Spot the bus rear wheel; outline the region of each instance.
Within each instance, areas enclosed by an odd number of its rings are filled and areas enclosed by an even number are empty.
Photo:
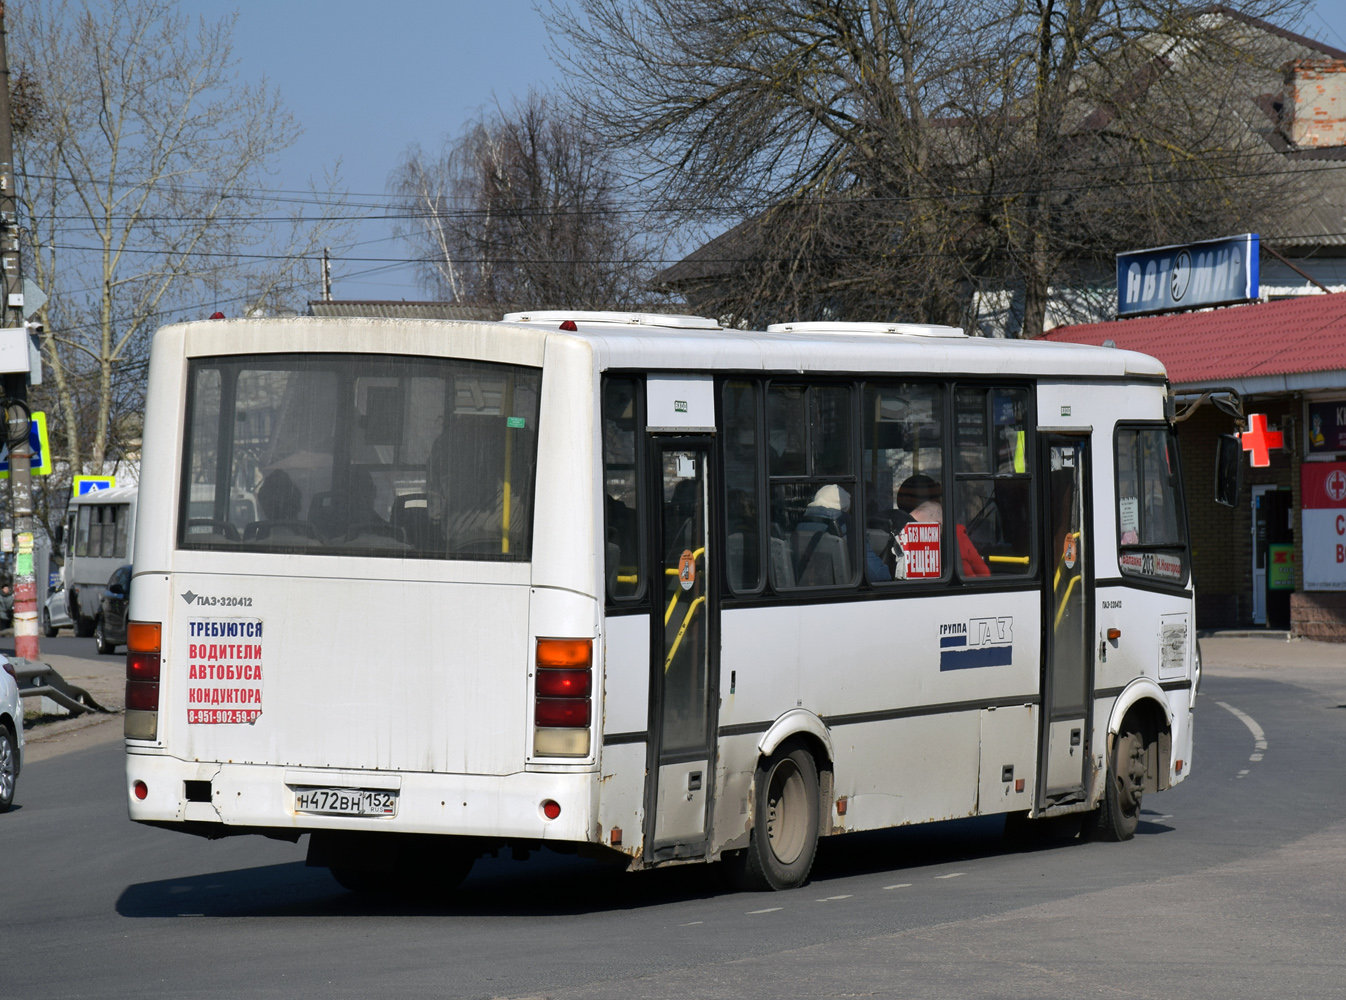
[[[1104,799],[1098,810],[1096,834],[1100,839],[1119,842],[1132,839],[1138,826],[1146,770],[1144,742],[1140,733],[1131,730],[1117,734],[1107,774]]]
[[[748,848],[731,861],[734,879],[742,888],[762,891],[794,888],[806,881],[815,857],[819,832],[820,796],[817,768],[811,754],[797,743],[787,743],[759,764],[754,782],[755,812]]]

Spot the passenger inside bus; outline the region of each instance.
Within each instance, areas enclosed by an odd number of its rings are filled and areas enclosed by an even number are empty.
[[[942,488],[939,482],[928,476],[916,474],[904,481],[898,490],[897,499],[899,507],[910,512],[913,522],[943,524]],[[954,527],[963,577],[982,577],[991,575],[990,569],[969,537],[966,527],[959,522]]]
[[[842,540],[847,535],[850,494],[836,484],[827,484],[818,489],[795,529],[793,539],[797,581],[802,585],[822,585],[848,582],[849,574],[845,568],[846,545]],[[865,549],[866,578],[871,582],[890,581],[893,577],[876,551],[867,543]],[[837,540],[830,543],[829,536]]]

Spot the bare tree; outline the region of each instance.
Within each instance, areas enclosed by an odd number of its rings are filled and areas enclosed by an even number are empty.
[[[413,145],[390,178],[389,189],[402,198],[401,234],[420,250],[423,282],[435,294],[455,300],[497,305],[598,307],[630,305],[638,301],[653,258],[655,241],[641,235],[634,210],[624,202],[621,174],[607,150],[595,140],[584,116],[574,117],[548,97],[535,92],[511,107],[473,121],[434,158]]]
[[[64,452],[72,470],[102,472],[137,435],[149,336],[161,321],[183,314],[198,315],[225,299],[240,313],[292,292],[297,283],[313,279],[313,259],[333,221],[326,212],[315,222],[277,215],[264,193],[268,170],[277,154],[295,140],[300,130],[269,84],[237,81],[231,48],[234,19],[190,21],[169,0],[31,0],[10,10],[11,53],[25,94],[27,115],[16,137],[16,168],[28,247],[26,270],[49,297],[38,318],[43,325],[43,355],[49,368]]]
[[[1247,125],[1257,87],[1277,71],[1276,52],[1261,52],[1245,21],[1163,0],[576,0],[548,15],[552,25],[570,44],[557,57],[570,72],[572,97],[587,100],[594,126],[605,141],[638,150],[654,165],[645,178],[662,205],[691,217],[714,213],[743,220],[732,236],[710,251],[732,259],[732,272],[703,267],[724,310],[749,319],[844,315],[856,319],[918,318],[949,322],[963,319],[974,288],[989,283],[1018,285],[1024,298],[1023,335],[1041,333],[1049,288],[1080,268],[1101,267],[1119,247],[1220,232],[1270,210],[1293,191],[1266,181],[1280,167],[1256,156]],[[1264,15],[1299,6],[1270,0],[1255,7]]]

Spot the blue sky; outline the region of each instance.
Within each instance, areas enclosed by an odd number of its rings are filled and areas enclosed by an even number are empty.
[[[182,0],[182,11],[217,18],[235,10],[239,13],[235,41],[240,76],[251,80],[265,74],[279,89],[306,132],[279,162],[275,186],[302,190],[310,178],[321,182],[325,169],[340,159],[345,187],[354,195],[383,195],[388,175],[410,142],[432,149],[495,100],[505,105],[534,86],[547,89],[559,78],[547,54],[548,35],[532,0],[467,0],[356,2],[352,0]],[[386,221],[368,221],[355,226],[352,244],[334,267],[334,296],[341,298],[420,298],[424,296],[409,270],[351,258],[397,258],[407,256],[407,246],[390,238]],[[1320,0],[1297,29],[1346,50],[1346,0]]]
[[[370,204],[354,195],[383,195],[388,175],[410,143],[419,141],[428,151],[497,99],[503,106],[532,87],[549,88],[558,77],[547,55],[547,33],[530,0],[505,0],[357,3],[350,0],[182,0],[182,12],[214,19],[238,11],[234,45],[241,79],[255,79],[265,74],[278,89],[306,132],[280,161],[275,187],[303,190],[311,177],[321,185],[325,169],[340,160],[342,179],[354,202]],[[335,298],[423,298],[423,293],[407,268],[389,269],[367,260],[333,265]],[[347,257],[405,257],[409,251],[401,241],[389,239],[387,222],[373,221],[357,225]]]

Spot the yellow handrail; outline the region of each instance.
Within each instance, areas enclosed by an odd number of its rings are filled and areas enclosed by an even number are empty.
[[[664,620],[664,625],[667,625],[678,602],[682,590],[680,588],[674,592],[667,609]],[[675,567],[665,567],[665,577],[679,575],[679,568]],[[694,563],[703,557],[705,551],[705,547],[693,551],[693,559]]]
[[[1070,578],[1065,594],[1062,596],[1054,622],[1054,632],[1058,629],[1071,593],[1081,578],[1078,574]]]
[[[683,622],[667,655],[664,668],[665,674],[669,669],[692,618],[699,606],[707,601],[706,595],[702,595],[694,600],[688,609]]]
[[[988,555],[986,561],[1000,563],[1010,563],[1020,565],[1029,565],[1031,556],[1016,556]]]

